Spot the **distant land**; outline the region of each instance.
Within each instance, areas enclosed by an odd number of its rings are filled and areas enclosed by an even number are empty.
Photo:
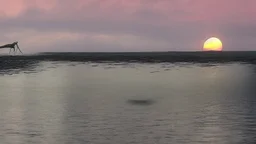
[[[217,63],[226,62],[243,62],[256,63],[256,51],[224,51],[220,52],[208,51],[209,52],[203,51],[198,52],[46,52],[29,55],[20,55],[12,56],[6,55],[0,56],[0,61],[11,60],[29,60],[52,61],[77,61],[86,62],[90,61],[95,62],[103,62],[107,61],[118,62],[197,62],[201,63],[210,62],[219,62]]]

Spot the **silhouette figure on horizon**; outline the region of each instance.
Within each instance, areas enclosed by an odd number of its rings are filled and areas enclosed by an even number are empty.
[[[1,49],[9,48],[10,49],[9,53],[10,55],[11,51],[12,49],[15,54],[16,51],[15,46],[17,46],[17,49],[23,54],[20,49],[18,45],[18,42],[17,41],[9,44],[7,44],[0,46],[0,50]]]

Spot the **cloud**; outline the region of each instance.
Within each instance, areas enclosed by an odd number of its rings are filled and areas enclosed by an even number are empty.
[[[26,0],[0,0],[6,7],[0,5],[0,29],[3,33],[0,42],[3,43],[18,40],[22,43],[27,51],[144,51],[154,51],[191,50],[196,51],[201,49],[202,44],[205,39],[211,36],[216,36],[223,40],[225,50],[251,50],[253,47],[256,36],[256,32],[254,29],[256,19],[253,15],[256,11],[253,7],[256,3],[254,0],[238,0],[226,1],[217,0],[213,1],[197,0],[133,0],[129,1],[125,0]]]

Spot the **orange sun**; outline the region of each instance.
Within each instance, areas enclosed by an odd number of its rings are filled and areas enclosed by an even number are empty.
[[[213,38],[209,38],[209,39],[205,41],[203,48],[204,51],[222,51],[222,46],[223,48],[222,43],[223,42],[219,41],[221,40],[215,37],[211,37]]]

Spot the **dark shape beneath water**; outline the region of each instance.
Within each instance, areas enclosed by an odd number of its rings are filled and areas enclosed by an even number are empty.
[[[149,100],[128,100],[128,104],[129,103],[133,105],[150,105],[154,103],[154,102],[155,101],[151,100],[147,99]]]

